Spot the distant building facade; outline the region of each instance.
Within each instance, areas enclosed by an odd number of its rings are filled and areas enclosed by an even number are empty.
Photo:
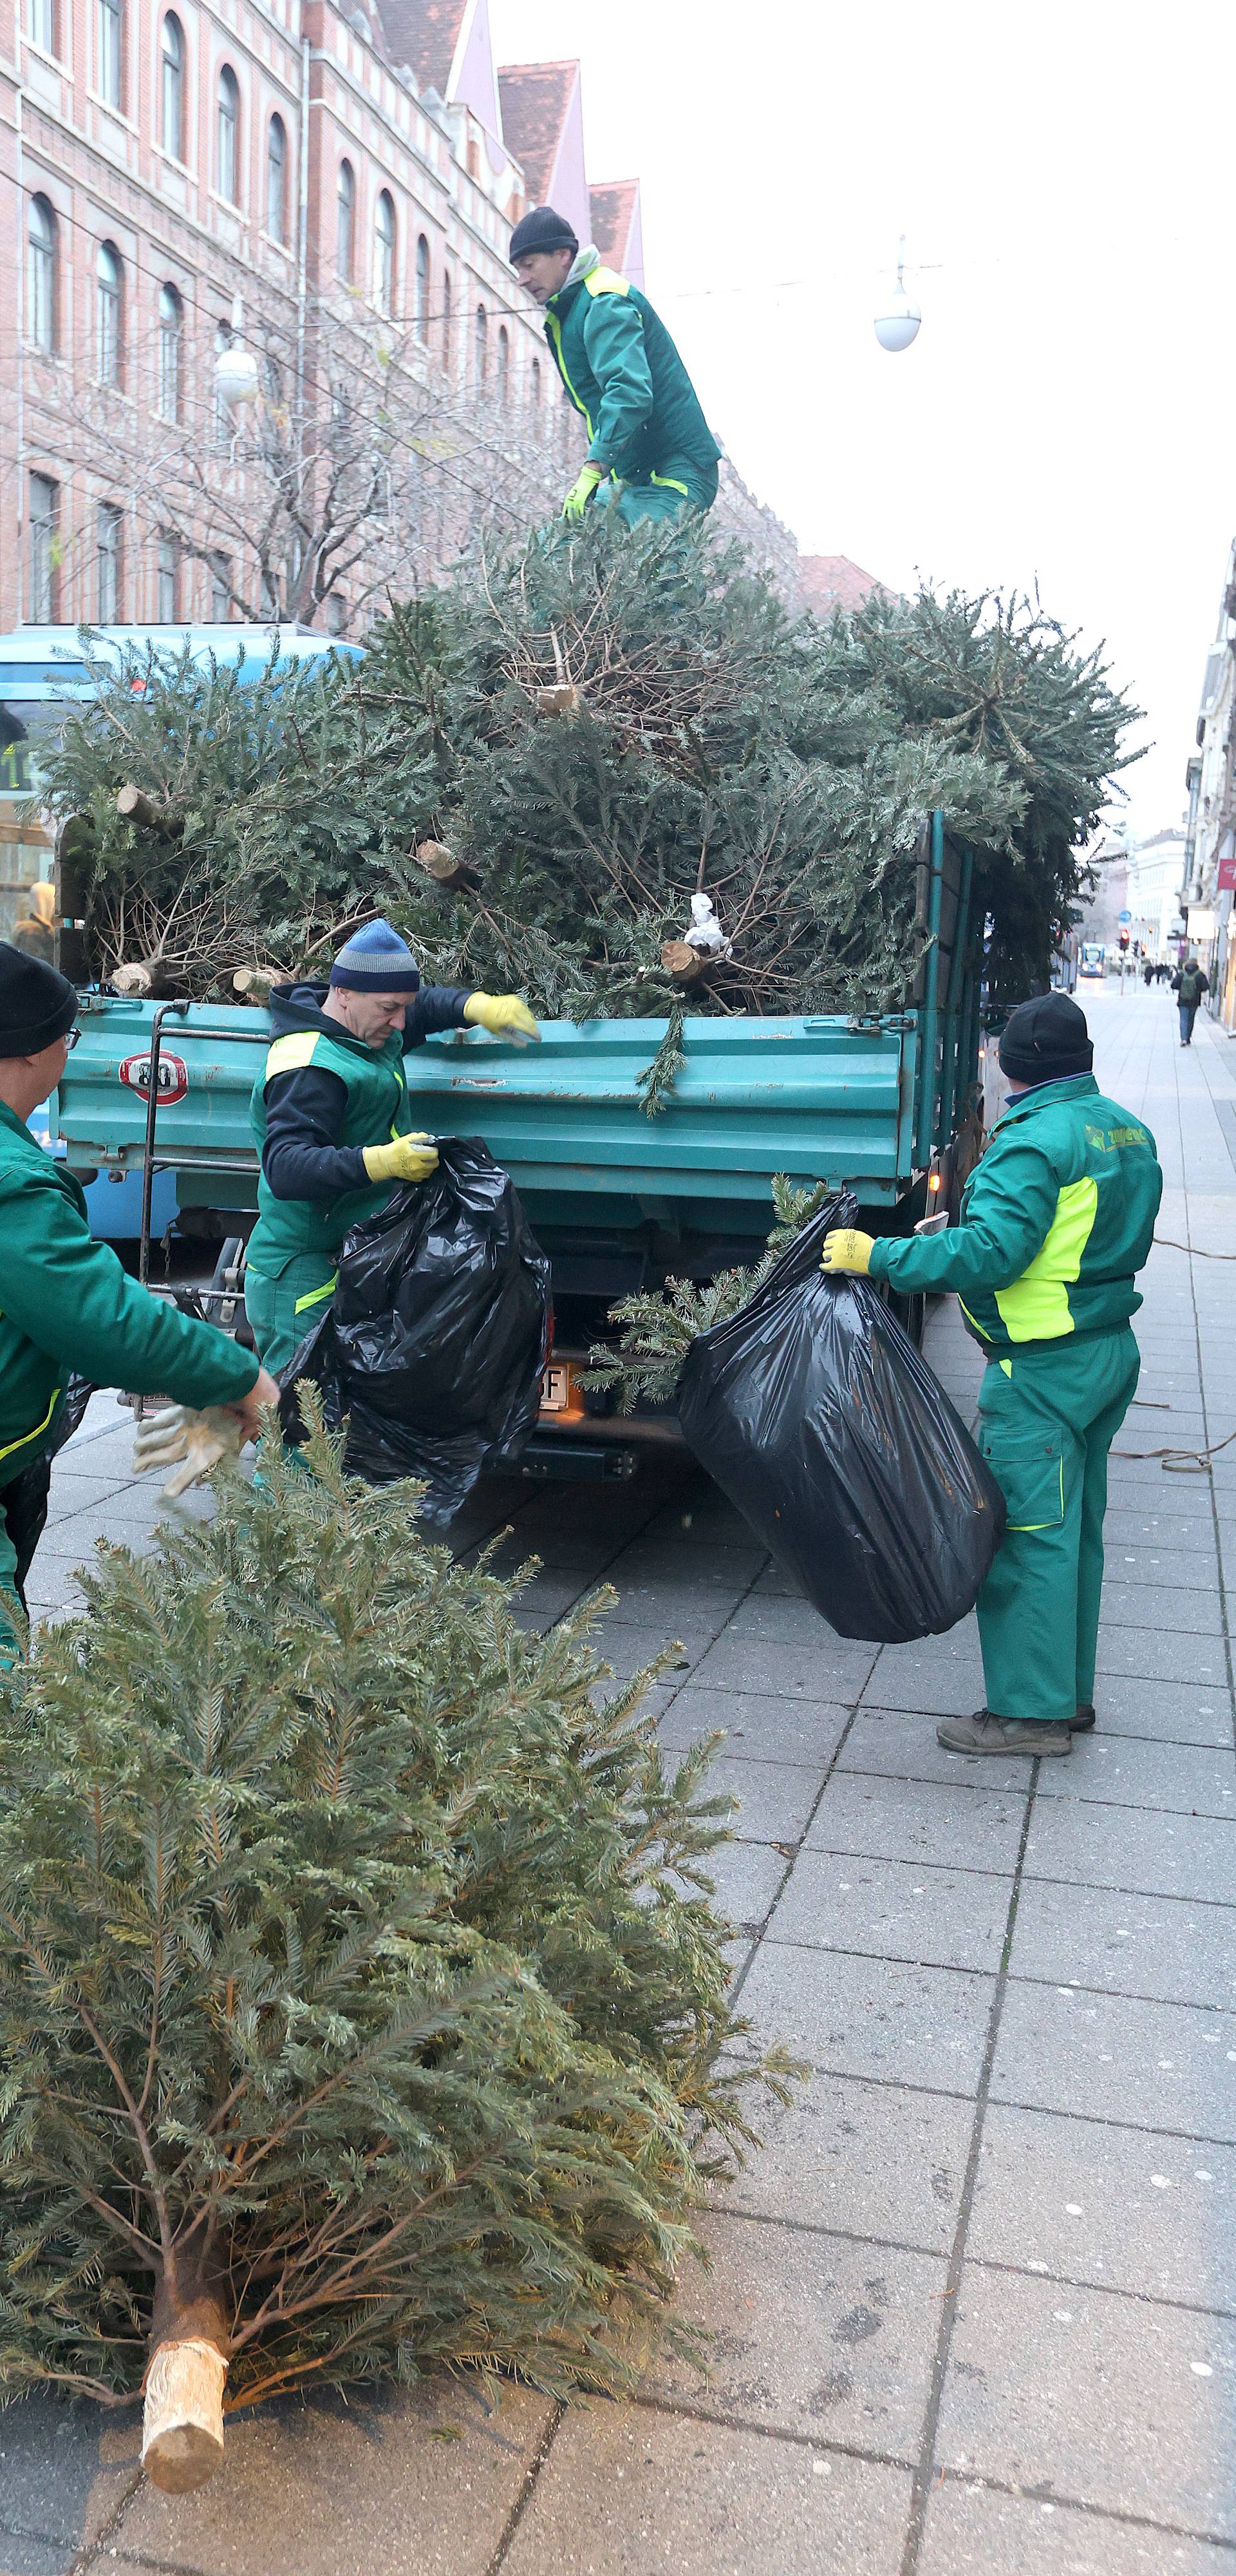
[[[536,311],[521,299],[506,262],[510,228],[529,203],[551,200],[636,284],[644,279],[638,181],[588,181],[578,63],[496,66],[483,0],[0,0],[0,625],[280,616],[355,634],[394,591],[441,575],[482,529],[506,539],[553,511],[582,445],[582,426],[561,393]],[[727,472],[719,516],[745,534],[790,596],[797,553],[792,536]]]
[[[1193,753],[1185,773],[1190,796],[1185,893],[1190,940],[1208,967],[1213,989],[1210,1003],[1230,1029],[1236,1028],[1236,658],[1236,540],[1226,563],[1215,638],[1207,657]]]
[[[888,597],[894,596],[878,578],[867,573],[845,556],[799,555],[797,570],[797,605],[824,620],[838,609],[849,613],[864,605],[874,591]]]

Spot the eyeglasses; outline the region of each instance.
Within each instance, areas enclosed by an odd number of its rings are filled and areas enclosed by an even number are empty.
[[[75,1024],[65,1033],[64,1040],[66,1052],[72,1052],[78,1043],[82,1034],[80,1026]]]

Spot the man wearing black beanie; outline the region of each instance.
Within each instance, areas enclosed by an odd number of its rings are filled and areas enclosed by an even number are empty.
[[[13,1661],[25,1609],[23,1583],[46,1515],[51,1453],[70,1373],[140,1393],[165,1392],[185,1406],[226,1406],[254,1437],[262,1405],[278,1403],[278,1389],[249,1352],[207,1323],[188,1317],[130,1280],[112,1250],[91,1238],[82,1187],[33,1137],[26,1121],[59,1084],[74,1037],[79,997],[58,970],[0,940],[0,1665]]]
[[[709,429],[690,378],[668,330],[643,293],[603,264],[593,244],[581,249],[572,226],[550,206],[532,208],[513,229],[509,256],[520,283],[544,311],[546,339],[569,398],[586,423],[589,441],[585,463],[562,508],[566,520],[581,519],[606,476],[613,475],[618,513],[626,521],[673,516],[688,506],[707,511],[717,496],[720,448]]]
[[[1073,1733],[1094,1725],[1094,1679],[1102,1579],[1108,1451],[1135,1392],[1141,1358],[1129,1321],[1142,1301],[1134,1280],[1150,1251],[1163,1186],[1154,1141],[1144,1123],[1098,1091],[1085,1015],[1068,996],[1050,991],[1014,1009],[1000,1041],[1000,1064],[1009,1082],[1010,1101],[964,1191],[958,1226],[938,1236],[875,1239],[848,1229],[827,1236],[822,1267],[885,1279],[902,1292],[953,1290],[988,1362],[979,1399],[981,1449],[1006,1498],[1008,1531],[977,1604],[987,1705],[974,1715],[943,1720],[936,1732],[945,1748],[971,1754],[1067,1755]]]

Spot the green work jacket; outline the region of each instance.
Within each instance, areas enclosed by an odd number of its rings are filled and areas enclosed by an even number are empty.
[[[1153,1138],[1142,1122],[1101,1094],[1093,1075],[1085,1074],[1036,1088],[1012,1100],[965,1188],[958,1225],[936,1236],[876,1240],[869,1273],[903,1292],[953,1290],[973,1334],[987,1349],[998,1352],[1117,1330],[1142,1304],[1134,1279],[1149,1254],[1163,1186]]]
[[[657,468],[678,459],[708,474],[722,453],[706,422],[690,378],[670,334],[642,292],[598,261],[588,266],[586,253],[545,308],[545,334],[569,398],[584,418],[589,436],[588,457],[622,479],[655,480]]]
[[[376,1051],[338,1026],[338,1036],[305,1029],[274,1038],[251,1098],[251,1124],[260,1157],[266,1142],[268,1086],[281,1077],[310,1068],[333,1075],[345,1086],[346,1100],[334,1142],[341,1148],[360,1150],[410,1132],[411,1123],[402,1058],[402,1035],[394,1032]],[[275,1280],[294,1258],[309,1252],[334,1259],[352,1225],[377,1212],[390,1197],[391,1183],[366,1183],[327,1200],[276,1197],[263,1170],[258,1179],[259,1217],[248,1245],[248,1263],[262,1276]]]
[[[191,1407],[235,1403],[252,1388],[258,1371],[254,1355],[207,1323],[182,1315],[171,1300],[152,1296],[125,1273],[112,1249],[91,1237],[82,1187],[34,1138],[13,1111],[0,1102],[0,1486],[8,1482],[46,1447],[70,1372],[140,1394],[160,1392]]]

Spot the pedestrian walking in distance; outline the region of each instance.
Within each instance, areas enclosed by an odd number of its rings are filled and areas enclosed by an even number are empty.
[[[1006,1499],[1008,1532],[977,1602],[987,1702],[981,1711],[940,1723],[937,1739],[948,1749],[971,1754],[1067,1755],[1073,1734],[1095,1724],[1094,1689],[1109,1449],[1135,1393],[1141,1358],[1129,1321],[1142,1301],[1134,1282],[1150,1251],[1163,1186],[1153,1138],[1141,1120],[1099,1092],[1085,1015],[1069,997],[1053,993],[1020,1005],[1011,1015],[998,1049],[1010,1101],[965,1189],[958,1225],[935,1237],[877,1238],[846,1229],[827,1236],[821,1267],[886,1280],[901,1293],[953,1290],[987,1361],[979,1399],[980,1447]]]
[[[1196,956],[1192,956],[1172,977],[1172,989],[1177,993],[1180,1029],[1180,1041],[1182,1048],[1191,1046],[1194,1025],[1201,1000],[1209,989],[1209,981]]]
[[[531,209],[512,230],[509,259],[520,283],[544,312],[547,341],[568,397],[585,422],[589,440],[586,460],[562,508],[567,521],[581,519],[605,479],[612,475],[618,512],[625,521],[673,517],[688,507],[706,512],[717,498],[720,448],[708,426],[695,390],[670,333],[642,292],[602,263],[594,245],[580,246],[571,225],[550,206]]]

